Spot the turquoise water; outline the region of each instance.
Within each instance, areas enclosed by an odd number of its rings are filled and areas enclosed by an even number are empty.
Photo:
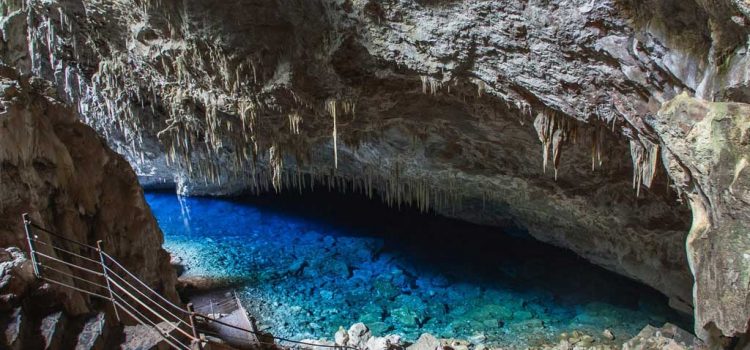
[[[562,332],[582,331],[603,342],[601,334],[604,329],[613,330],[618,343],[632,337],[647,324],[659,326],[668,321],[690,329],[690,320],[681,317],[668,308],[666,298],[651,289],[592,265],[568,252],[533,240],[519,231],[509,232],[412,212],[390,210],[370,201],[330,194],[266,196],[241,199],[179,198],[173,194],[149,193],[146,197],[165,234],[165,248],[183,259],[188,268],[185,274],[227,278],[239,281],[238,293],[262,326],[276,335],[297,338],[330,338],[339,327],[363,321],[378,335],[399,334],[412,341],[426,331],[439,337],[471,339],[477,342],[508,347],[524,347],[552,341]]]

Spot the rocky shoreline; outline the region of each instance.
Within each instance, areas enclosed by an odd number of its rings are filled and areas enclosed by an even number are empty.
[[[688,332],[668,323],[659,328],[648,325],[636,336],[622,344],[616,343],[616,336],[606,329],[602,333],[603,341],[598,341],[591,335],[577,331],[559,334],[559,342],[526,347],[530,350],[613,350],[617,349],[630,350],[660,350],[664,349],[675,350],[701,350],[707,348],[701,341]],[[415,343],[404,342],[400,335],[393,334],[382,336],[375,336],[364,323],[356,323],[347,330],[342,327],[333,335],[333,340],[323,339],[305,339],[304,342],[316,344],[321,346],[310,348],[314,350],[329,350],[328,346],[348,347],[365,350],[499,350],[518,349],[515,347],[499,347],[489,346],[483,343],[483,338],[480,334],[468,340],[462,339],[438,338],[428,333],[423,333]]]

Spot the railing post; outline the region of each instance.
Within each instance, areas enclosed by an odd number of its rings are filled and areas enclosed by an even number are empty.
[[[102,267],[103,276],[106,282],[107,289],[109,294],[117,321],[121,323],[121,321],[112,289],[106,266],[103,252],[102,247],[102,240],[97,240],[97,250],[99,254],[101,267]]]
[[[189,313],[189,320],[194,340],[193,341],[194,344],[197,344],[197,348],[200,350],[202,349],[202,345],[201,340],[199,337],[198,332],[196,326],[196,319],[194,310],[192,302],[187,304],[187,309]]]
[[[33,242],[31,228],[31,221],[28,213],[23,213],[22,215],[27,242],[29,246],[30,258],[32,262],[33,266],[33,270],[36,277],[39,278],[41,277],[39,270],[38,261],[37,263],[36,256],[35,247]]]

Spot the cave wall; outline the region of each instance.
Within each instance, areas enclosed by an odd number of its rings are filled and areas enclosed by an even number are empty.
[[[29,327],[38,326],[39,317],[62,310],[69,317],[85,317],[95,312],[107,312],[109,320],[115,320],[110,305],[83,293],[34,278],[22,219],[22,213],[29,213],[33,223],[74,241],[95,246],[97,240],[102,240],[104,250],[151,286],[173,300],[178,300],[175,287],[176,275],[169,261],[169,254],[161,248],[162,234],[145,200],[135,174],[126,159],[112,151],[93,129],[82,122],[76,110],[58,99],[56,89],[48,82],[38,78],[21,76],[11,67],[0,65],[0,245],[3,249],[0,291],[0,320],[5,334],[0,340],[0,347],[17,348],[37,348],[42,338]],[[68,276],[73,275],[90,280],[92,276],[60,264],[52,264],[46,263],[63,272],[45,271],[44,276],[90,291],[92,286]],[[37,229],[31,229],[41,242],[54,242],[58,246],[83,256],[91,256],[92,252]],[[57,322],[41,325],[42,330],[49,333],[72,332],[59,317]],[[73,257],[37,243],[37,250],[56,258],[72,262]],[[14,327],[6,325],[6,317],[19,318]],[[107,321],[107,327],[116,327],[115,322]]]
[[[134,166],[144,186],[176,186],[181,194],[223,194],[313,186],[302,181],[306,173],[323,186],[378,194],[391,205],[410,205],[479,223],[525,226],[534,237],[570,249],[593,262],[657,288],[670,297],[673,306],[689,311],[696,304],[696,331],[736,336],[746,332],[750,312],[734,303],[722,304],[716,290],[701,287],[704,267],[719,268],[727,258],[742,256],[746,241],[733,244],[724,255],[688,239],[697,235],[694,217],[708,217],[707,240],[720,239],[726,216],[715,214],[721,207],[696,200],[695,193],[720,191],[716,184],[669,165],[675,161],[686,167],[705,167],[706,158],[692,158],[673,150],[665,135],[678,129],[678,122],[655,127],[661,107],[684,92],[703,100],[747,102],[747,6],[740,0],[703,1],[591,0],[356,1],[350,0],[231,0],[218,3],[195,0],[171,1],[15,0],[2,9],[2,61],[55,82],[59,93]],[[748,297],[747,288],[740,286],[726,292],[738,301]],[[745,224],[737,223],[734,232],[748,233]],[[728,272],[742,274],[735,263]],[[748,177],[741,168],[736,177]]]

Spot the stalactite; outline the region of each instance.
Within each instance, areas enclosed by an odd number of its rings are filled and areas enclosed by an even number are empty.
[[[639,196],[640,192],[641,184],[647,188],[650,188],[653,182],[657,168],[659,152],[659,145],[643,139],[639,140],[631,139],[630,144],[631,157],[633,166],[633,187],[636,191],[636,195]]]
[[[567,118],[559,115],[554,111],[544,110],[537,115],[533,125],[537,131],[538,135],[543,147],[543,170],[545,173],[550,155],[550,149],[552,152],[552,158],[555,174],[555,181],[557,178],[563,144],[577,133],[577,125]]]
[[[554,119],[547,114],[542,112],[540,112],[537,116],[534,122],[534,126],[537,131],[539,139],[542,143],[543,147],[543,171],[547,172],[546,171],[549,155],[548,157],[550,146],[551,136],[550,132],[553,128]]]
[[[302,120],[302,119],[299,113],[299,112],[294,111],[296,112],[293,112],[288,115],[290,132],[295,135],[299,135],[300,133],[299,125]]]
[[[338,166],[338,156],[337,137],[337,133],[336,110],[336,99],[332,99],[326,102],[326,108],[329,113],[333,119],[333,128],[332,132],[334,151],[334,166],[337,170]]]
[[[477,86],[477,93],[478,97],[482,97],[484,92],[486,91],[487,87],[486,83],[483,80],[479,79],[475,79],[475,81],[474,81]]]
[[[442,88],[443,83],[429,76],[423,76],[420,76],[422,84],[422,92],[425,94],[436,95],[438,91]]]

